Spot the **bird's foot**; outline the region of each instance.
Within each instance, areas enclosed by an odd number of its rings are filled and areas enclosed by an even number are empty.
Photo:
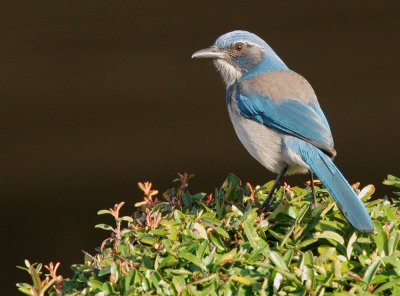
[[[310,169],[309,171],[310,178],[309,185],[309,186],[311,190],[312,199],[311,204],[311,208],[316,209],[314,208],[318,207],[318,203],[316,198],[316,194],[314,186],[314,178],[313,173]]]
[[[314,209],[318,207],[319,205],[315,197],[316,196],[314,196],[311,202],[311,208]]]
[[[281,204],[282,200],[282,199],[279,200],[273,203],[271,203],[272,199],[268,199],[268,197],[265,202],[263,204],[259,209],[259,214],[264,213],[270,213],[272,212]]]
[[[281,199],[277,201],[272,205],[270,205],[270,210],[268,211],[272,212],[282,203],[283,199]]]
[[[311,188],[311,208],[314,209],[319,205],[317,201],[316,193],[313,186]]]

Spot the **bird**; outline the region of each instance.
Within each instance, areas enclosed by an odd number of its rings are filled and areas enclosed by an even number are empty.
[[[266,42],[254,33],[241,30],[237,30],[220,35],[211,47],[194,52],[191,58],[203,58],[212,59],[215,66],[220,73],[226,85],[226,106],[235,131],[239,139],[250,154],[267,169],[278,175],[261,209],[268,208],[276,190],[283,176],[288,175],[310,173],[312,193],[315,199],[313,177],[314,173],[330,193],[346,219],[354,228],[363,233],[374,231],[373,223],[364,205],[341,172],[333,162],[336,152],[330,127],[328,122],[319,104],[316,94],[308,81],[301,75],[291,70]]]

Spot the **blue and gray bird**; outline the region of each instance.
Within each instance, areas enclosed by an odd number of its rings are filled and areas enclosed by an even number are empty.
[[[351,225],[361,232],[371,232],[374,228],[370,217],[366,209],[342,174],[332,161],[336,154],[332,136],[328,122],[321,109],[314,91],[305,78],[288,68],[285,64],[264,40],[252,33],[244,31],[233,31],[220,36],[212,46],[194,53],[191,58],[211,58],[224,79],[227,89],[226,102],[230,118],[238,137],[250,154],[266,168],[278,175],[272,188],[262,208],[269,207],[272,198],[281,178],[285,175],[310,172],[311,180],[314,172],[331,194],[344,215]]]

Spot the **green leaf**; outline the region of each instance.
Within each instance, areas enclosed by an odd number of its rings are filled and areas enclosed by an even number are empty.
[[[210,235],[210,239],[211,241],[219,250],[224,251],[226,248],[223,242],[219,236],[217,232],[212,231],[209,235]]]
[[[300,249],[307,247],[312,244],[318,241],[318,239],[316,238],[310,238],[312,239],[307,239],[303,241],[301,241],[301,242],[298,246],[299,250]]]
[[[142,261],[144,265],[147,269],[153,269],[154,265],[153,267],[153,263],[147,255],[143,255],[145,256],[142,256]]]
[[[167,269],[165,270],[168,274],[169,273],[173,275],[192,275],[192,272],[185,269]]]
[[[291,262],[294,254],[294,250],[293,249],[289,249],[285,251],[283,258],[284,261],[286,266],[288,266]]]
[[[133,218],[128,216],[124,216],[120,218],[122,221],[133,222]]]
[[[370,284],[377,271],[380,264],[380,260],[378,259],[377,259],[369,266],[365,272],[364,277],[363,275],[363,279],[366,283]]]
[[[400,235],[398,230],[396,231],[392,231],[394,232],[390,233],[388,244],[388,254],[389,256],[393,254],[397,249],[397,247],[399,243]]]
[[[148,279],[147,278],[143,278],[141,284],[142,287],[144,291],[149,291],[151,287],[151,286]]]
[[[382,184],[394,186],[398,188],[400,188],[400,178],[396,177],[392,175],[388,175],[386,180],[382,182],[384,183]]]
[[[364,202],[370,199],[375,191],[375,187],[372,185],[367,185],[362,189],[358,195],[358,198]]]
[[[380,286],[375,290],[373,294],[376,295],[380,295],[383,291],[391,289],[396,286],[400,286],[400,279],[394,279],[396,280],[391,280],[388,282]]]
[[[328,260],[335,260],[337,256],[336,249],[332,247],[326,246],[320,246],[319,248],[318,246],[318,251],[321,255],[317,258],[320,263],[324,262]]]
[[[174,216],[175,220],[179,223],[182,223],[185,218],[185,216],[181,211],[177,210],[175,210],[173,214],[174,214]]]
[[[257,281],[251,278],[237,275],[233,275],[229,278],[233,281],[236,281],[244,285],[249,286],[256,283]]]
[[[381,224],[377,221],[373,221],[373,223],[377,232],[376,235],[372,236],[377,246],[378,254],[384,257],[387,253],[388,255],[388,237]]]
[[[207,240],[208,240],[207,232],[206,231],[203,225],[202,225],[198,223],[193,223],[192,228],[193,231],[195,235],[195,239],[199,239],[201,238]]]
[[[261,250],[264,252],[268,252],[269,248],[267,243],[261,238],[258,235],[252,224],[252,223],[247,222],[247,221],[243,223],[243,229],[247,238],[249,241],[252,247],[257,251]]]
[[[101,276],[99,277],[110,274],[111,272],[111,267],[110,265],[106,265],[108,266],[104,266],[103,269],[102,267],[98,274],[98,276]]]
[[[94,228],[97,228],[109,231],[113,231],[115,229],[111,226],[106,224],[98,224],[94,226],[96,227]]]
[[[160,283],[162,279],[158,271],[148,271],[146,274],[147,278],[148,278],[152,285],[152,287],[157,289],[160,285]]]
[[[168,232],[167,238],[172,241],[177,241],[179,236],[179,234],[178,227],[174,225],[170,225],[168,229],[169,233]]]
[[[173,256],[168,256],[166,257],[161,259],[160,264],[159,262],[158,268],[161,269],[165,267],[169,267],[177,265],[180,262]]]
[[[131,270],[125,274],[124,281],[124,290],[125,292],[129,291],[135,280],[136,272],[136,270]]]
[[[206,222],[210,223],[214,225],[218,225],[218,226],[222,224],[221,221],[213,217],[210,217],[207,212],[207,214],[203,215],[200,220],[200,221],[205,222]]]
[[[99,210],[97,213],[97,215],[111,214],[112,213],[108,210]]]
[[[309,204],[303,204],[295,220],[295,224],[300,224],[305,216],[310,206]]]
[[[30,292],[30,288],[26,287],[19,287],[18,290],[24,294],[28,295],[32,295],[31,290]]]
[[[179,294],[182,293],[182,292],[186,285],[185,279],[181,276],[174,276],[172,279],[172,281],[174,285],[176,290]]]
[[[344,241],[343,237],[342,237],[338,234],[332,231],[324,231],[320,233],[315,233],[314,236],[316,238],[321,239],[323,238],[333,240],[337,242],[341,245],[344,245]]]
[[[372,243],[371,239],[363,237],[359,237],[357,240],[357,243],[362,244],[370,244]]]
[[[301,278],[303,282],[311,281],[310,282],[310,286],[314,278],[313,260],[313,256],[311,251],[308,251],[304,253],[300,267],[301,270],[302,268],[302,276]]]
[[[223,237],[227,239],[229,239],[230,238],[228,232],[224,230],[224,229],[220,227],[216,227],[216,231]]]
[[[287,267],[285,262],[280,254],[274,251],[269,251],[269,257],[273,263],[281,269],[287,271],[288,271],[288,267]]]
[[[351,255],[353,250],[353,245],[356,241],[357,240],[357,236],[356,232],[353,232],[353,233],[348,242],[348,243],[346,251],[347,258],[350,260],[351,259]]]
[[[102,287],[102,291],[107,293],[105,294],[107,295],[115,295],[115,292],[111,284],[112,283],[106,282],[104,283],[103,283]]]
[[[202,259],[203,258],[207,248],[208,244],[209,244],[208,241],[204,240],[199,244],[198,250],[197,248],[196,253],[196,255],[197,257]]]
[[[274,278],[273,283],[274,294],[278,294],[277,293],[280,287],[283,280],[283,275],[281,273],[277,273]]]
[[[229,262],[231,262],[236,259],[237,259],[237,251],[238,250],[234,249],[227,253],[225,253],[223,254],[220,259],[217,263],[218,263],[218,265],[222,266]]]
[[[41,287],[41,281],[39,276],[39,272],[34,268],[34,265],[30,265],[29,268],[29,272],[31,276],[33,283],[33,287],[36,289],[40,289]],[[40,270],[39,266],[38,269],[39,270]]]
[[[197,266],[203,270],[207,269],[206,268],[201,260],[191,253],[185,252],[179,254],[179,257],[184,259],[192,263]]]
[[[43,292],[47,292],[46,291],[53,286],[56,280],[54,277],[53,279],[52,279],[45,285],[41,288],[42,293]]]
[[[182,196],[182,198],[183,206],[188,209],[191,209],[192,207],[193,201],[191,196],[188,192],[184,192]]]
[[[94,291],[98,290],[102,290],[103,284],[103,283],[97,280],[93,279],[89,279],[88,282],[89,287]]]
[[[141,242],[149,245],[153,245],[157,243],[157,240],[151,237],[144,237],[140,239]]]
[[[232,187],[236,188],[241,185],[241,180],[235,175],[231,173],[228,176],[224,182],[222,186],[223,189],[227,191],[228,190]]]

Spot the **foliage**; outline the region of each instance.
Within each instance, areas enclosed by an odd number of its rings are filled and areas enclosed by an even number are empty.
[[[265,198],[273,182],[253,188],[249,183],[244,185],[236,176],[230,175],[214,194],[191,194],[188,189],[189,174],[182,174],[177,187],[167,191],[159,198],[151,183],[138,183],[144,194],[144,201],[136,204],[136,209],[131,216],[121,216],[120,210],[124,203],[118,203],[111,209],[98,211],[98,215],[111,215],[116,225],[100,224],[95,226],[110,233],[94,256],[85,252],[84,263],[72,265],[73,277],[67,280],[56,274],[57,266],[48,266],[49,273],[41,280],[41,265],[32,265],[26,261],[27,268],[23,268],[32,275],[33,285],[18,284],[19,290],[28,295],[56,295],[273,295],[400,295],[400,215],[396,202],[391,202],[388,198],[370,200],[375,188],[370,185],[361,190],[354,186],[370,212],[375,226],[375,232],[371,234],[360,234],[348,225],[337,207],[325,189],[316,185],[317,206],[313,206],[310,188],[291,187],[286,184],[276,192],[277,203],[270,213],[258,213],[258,206]],[[400,179],[390,175],[384,183],[400,187]]]

